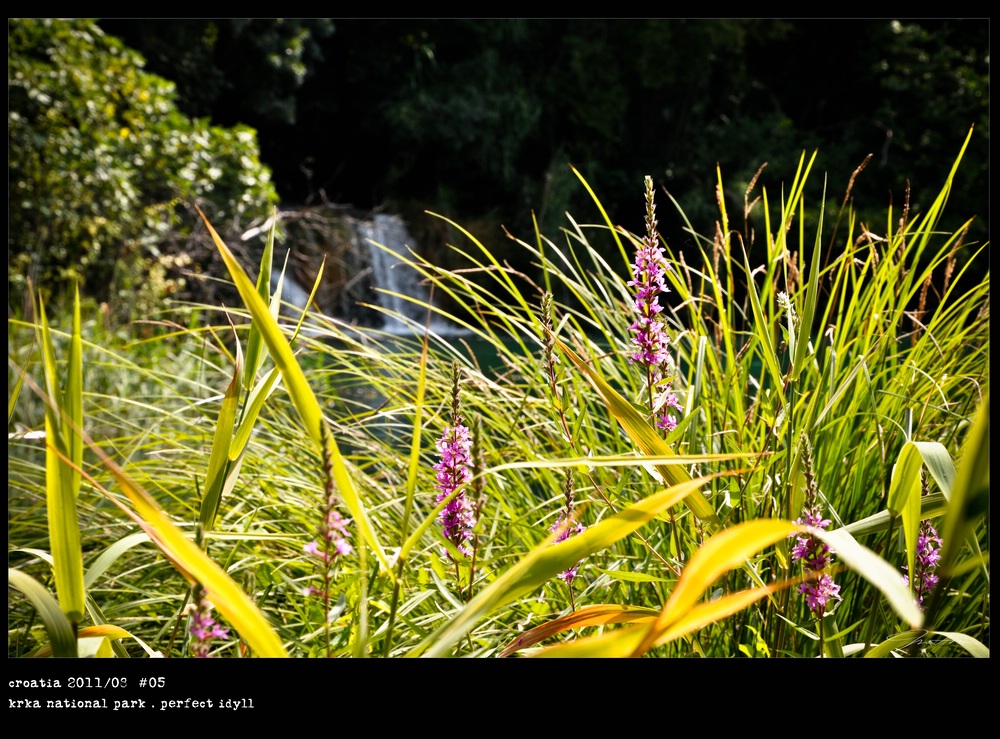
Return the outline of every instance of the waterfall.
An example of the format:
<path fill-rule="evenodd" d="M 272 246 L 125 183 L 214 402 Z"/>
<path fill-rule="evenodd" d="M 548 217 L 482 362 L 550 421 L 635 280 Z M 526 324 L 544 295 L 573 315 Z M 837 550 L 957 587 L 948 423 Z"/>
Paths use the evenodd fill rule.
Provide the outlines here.
<path fill-rule="evenodd" d="M 400 334 L 413 333 L 416 326 L 423 326 L 426 321 L 427 308 L 405 299 L 410 296 L 426 304 L 429 299 L 429 289 L 421 283 L 422 277 L 416 270 L 402 261 L 396 254 L 407 255 L 407 249 L 413 247 L 413 240 L 401 218 L 395 215 L 378 213 L 370 220 L 357 221 L 355 225 L 355 245 L 367 255 L 371 271 L 371 283 L 379 306 L 389 312 L 382 314 L 384 331 Z M 432 329 L 437 330 L 443 322 L 432 317 Z M 386 247 L 395 253 L 390 253 L 376 244 Z"/>
<path fill-rule="evenodd" d="M 378 213 L 364 219 L 342 214 L 337 217 L 338 228 L 325 228 L 322 238 L 303 239 L 298 232 L 296 255 L 297 271 L 290 270 L 285 273 L 283 300 L 301 308 L 305 307 L 309 291 L 301 286 L 315 279 L 317 265 L 325 258 L 327 262 L 327 271 L 316 299 L 322 312 L 355 326 L 377 328 L 388 333 L 400 335 L 422 334 L 427 320 L 427 305 L 430 301 L 430 291 L 419 272 L 403 261 L 416 246 L 402 219 L 398 215 Z M 457 324 L 431 313 L 430 331 L 440 335 L 465 333 Z M 282 269 L 276 255 L 272 280 L 272 290 Z M 334 231 L 340 234 L 335 242 L 329 238 Z"/>

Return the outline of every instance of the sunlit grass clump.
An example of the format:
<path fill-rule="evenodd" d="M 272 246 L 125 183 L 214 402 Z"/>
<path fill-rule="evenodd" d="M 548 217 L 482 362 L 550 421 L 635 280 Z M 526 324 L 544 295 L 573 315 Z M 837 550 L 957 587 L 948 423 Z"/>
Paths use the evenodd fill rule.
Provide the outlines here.
<path fill-rule="evenodd" d="M 530 276 L 501 262 L 455 223 L 457 270 L 444 270 L 412 254 L 399 254 L 434 287 L 426 325 L 456 327 L 442 335 L 411 321 L 411 337 L 353 328 L 313 311 L 293 311 L 271 287 L 273 232 L 260 265 L 241 264 L 205 220 L 244 305 L 166 307 L 144 333 L 117 334 L 78 306 L 72 316 L 47 316 L 44 304 L 9 323 L 9 656 L 543 656 L 756 657 L 989 655 L 989 288 L 988 249 L 940 226 L 959 156 L 938 197 L 923 213 L 888 210 L 884 224 L 857 224 L 848 203 L 837 213 L 802 196 L 813 162 L 805 158 L 777 195 L 753 183 L 737 220 L 720 194 L 718 220 L 703 234 L 691 224 L 684 252 L 661 240 L 655 219 L 666 198 L 649 180 L 636 186 L 636 208 L 646 208 L 645 234 L 628 233 L 594 200 L 600 222 L 512 240 L 538 269 Z"/>

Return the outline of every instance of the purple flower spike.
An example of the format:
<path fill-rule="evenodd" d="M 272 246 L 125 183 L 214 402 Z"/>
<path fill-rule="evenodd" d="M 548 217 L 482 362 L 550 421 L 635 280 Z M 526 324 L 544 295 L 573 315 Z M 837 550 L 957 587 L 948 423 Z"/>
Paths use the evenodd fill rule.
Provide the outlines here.
<path fill-rule="evenodd" d="M 457 424 L 447 427 L 436 447 L 440 455 L 440 461 L 435 465 L 438 494 L 435 500 L 439 503 L 459 488 L 471 481 L 471 439 L 469 430 L 465 425 Z M 462 490 L 449 501 L 439 516 L 445 538 L 452 542 L 463 555 L 471 557 L 472 551 L 467 542 L 472 539 L 475 522 L 475 515 L 473 503 Z"/>
<path fill-rule="evenodd" d="M 791 552 L 791 559 L 802 563 L 803 570 L 813 578 L 799 585 L 798 591 L 806 596 L 807 606 L 817 618 L 821 618 L 827 613 L 827 604 L 832 600 L 842 600 L 839 587 L 829 573 L 824 572 L 833 562 L 833 551 L 824 541 L 809 533 L 796 536 L 796 543 Z M 807 479 L 806 496 L 801 516 L 794 523 L 818 529 L 826 529 L 832 521 L 823 517 L 823 508 L 817 483 L 813 473 L 812 448 L 808 438 L 804 438 L 801 453 L 805 474 Z"/>
<path fill-rule="evenodd" d="M 915 568 L 914 589 L 917 595 L 917 604 L 923 606 L 924 597 L 932 590 L 937 583 L 939 578 L 934 572 L 940 560 L 941 550 L 943 543 L 936 530 L 930 522 L 926 520 L 921 522 L 917 542 L 917 549 L 915 557 Z M 909 576 L 904 574 L 903 579 L 905 584 L 909 585 Z M 902 569 L 908 569 L 905 564 Z"/>
<path fill-rule="evenodd" d="M 574 507 L 575 490 L 574 481 L 572 475 L 568 475 L 565 484 L 565 497 L 566 503 L 563 511 L 549 530 L 555 534 L 554 543 L 560 543 L 575 535 L 579 534 L 586 530 L 586 526 L 574 519 L 573 511 Z M 577 575 L 580 563 L 577 564 L 559 574 L 558 577 L 568 584 L 571 584 Z"/>
<path fill-rule="evenodd" d="M 660 247 L 656 227 L 654 196 L 652 178 L 645 177 L 647 210 L 646 219 L 646 237 L 637 249 L 632 267 L 632 279 L 626 284 L 635 288 L 634 307 L 639 316 L 630 327 L 634 349 L 629 358 L 630 363 L 638 364 L 646 369 L 652 417 L 657 428 L 670 432 L 677 426 L 678 417 L 683 410 L 676 395 L 671 389 L 675 367 L 669 350 L 670 342 L 663 319 L 659 296 L 670 291 L 665 282 L 666 270 L 671 267 L 663 259 L 664 249 Z"/>
<path fill-rule="evenodd" d="M 825 614 L 827 602 L 832 599 L 841 600 L 840 591 L 840 586 L 836 584 L 829 574 L 823 574 L 816 580 L 803 583 L 798 588 L 799 592 L 806 596 L 808 606 L 813 613 L 819 616 Z"/>
<path fill-rule="evenodd" d="M 206 590 L 200 586 L 195 586 L 195 601 L 190 607 L 190 615 L 189 632 L 191 639 L 189 646 L 189 654 L 194 657 L 208 658 L 211 647 L 212 639 L 228 639 L 229 631 L 221 626 L 211 615 L 211 605 L 207 598 Z"/>

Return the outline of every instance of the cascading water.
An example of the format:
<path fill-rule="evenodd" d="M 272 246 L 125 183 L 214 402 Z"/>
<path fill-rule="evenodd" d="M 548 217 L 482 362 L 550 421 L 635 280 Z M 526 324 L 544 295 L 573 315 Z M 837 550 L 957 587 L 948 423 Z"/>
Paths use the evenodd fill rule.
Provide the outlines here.
<path fill-rule="evenodd" d="M 360 249 L 367 251 L 371 272 L 371 283 L 376 293 L 379 306 L 387 312 L 382 314 L 384 322 L 382 327 L 384 331 L 401 334 L 412 333 L 425 324 L 427 312 L 425 305 L 429 299 L 429 289 L 421 283 L 422 275 L 395 255 L 405 253 L 414 243 L 404 223 L 397 215 L 379 213 L 370 220 L 356 222 L 354 243 Z M 432 317 L 432 331 L 448 330 L 452 328 L 438 318 Z M 416 299 L 417 303 L 406 298 Z"/>
<path fill-rule="evenodd" d="M 286 271 L 283 293 L 285 301 L 304 309 L 309 292 L 301 286 L 316 278 L 318 264 L 326 259 L 327 269 L 316 299 L 324 313 L 354 326 L 378 328 L 385 332 L 403 336 L 422 333 L 427 320 L 427 305 L 430 301 L 430 289 L 422 282 L 423 276 L 400 257 L 407 257 L 414 244 L 403 220 L 397 215 L 379 213 L 367 218 L 357 218 L 340 214 L 337 220 L 340 235 L 336 242 L 325 240 L 319 245 L 314 239 L 307 255 L 302 250 L 306 244 L 301 241 L 296 258 L 298 278 Z M 460 327 L 432 313 L 429 330 L 440 335 L 463 333 Z M 272 279 L 273 289 L 281 268 L 276 261 Z"/>

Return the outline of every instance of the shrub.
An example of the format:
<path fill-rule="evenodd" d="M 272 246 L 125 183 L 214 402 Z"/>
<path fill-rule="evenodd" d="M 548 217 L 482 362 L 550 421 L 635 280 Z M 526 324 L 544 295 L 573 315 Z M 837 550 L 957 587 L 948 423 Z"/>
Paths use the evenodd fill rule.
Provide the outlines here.
<path fill-rule="evenodd" d="M 58 299 L 72 282 L 79 281 L 85 295 L 110 303 L 118 314 L 141 311 L 178 285 L 169 275 L 173 267 L 184 266 L 184 239 L 191 231 L 191 203 L 197 202 L 218 222 L 233 230 L 268 211 L 277 200 L 268 169 L 260 162 L 255 130 L 241 125 L 230 129 L 212 126 L 207 119 L 191 120 L 176 110 L 174 84 L 143 71 L 144 59 L 115 38 L 104 35 L 92 20 L 12 19 L 9 26 L 8 82 L 9 102 L 9 283 L 12 305 L 23 299 L 29 278 L 47 295 Z"/>

